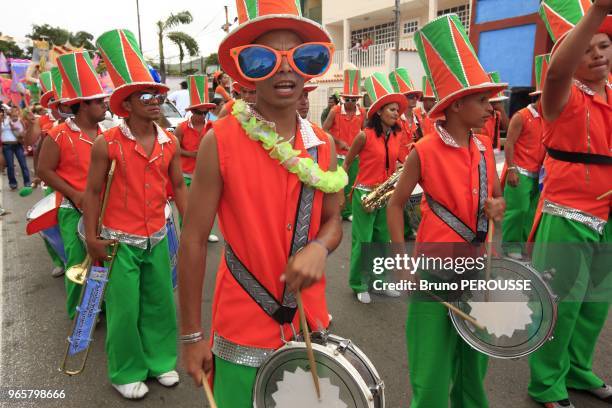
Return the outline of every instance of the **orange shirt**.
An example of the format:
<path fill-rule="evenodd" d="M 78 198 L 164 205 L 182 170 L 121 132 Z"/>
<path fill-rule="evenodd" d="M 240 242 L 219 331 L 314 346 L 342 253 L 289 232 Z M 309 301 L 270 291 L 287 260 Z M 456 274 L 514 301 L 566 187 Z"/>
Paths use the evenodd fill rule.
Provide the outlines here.
<path fill-rule="evenodd" d="M 375 130 L 367 127 L 364 131 L 366 138 L 365 143 L 359 155 L 359 171 L 356 178 L 355 185 L 371 188 L 383 183 L 396 169 L 397 162 L 399 158 L 400 148 L 401 133 L 392 132 L 386 141 L 384 136 L 377 136 Z"/>
<path fill-rule="evenodd" d="M 411 124 L 404 113 L 397 122 L 402 131 L 400 142 L 400 147 L 399 160 L 403 163 L 410 150 L 408 146 L 420 138 L 424 135 L 421 125 L 422 118 L 420 112 L 416 107 L 413 111 L 413 119 Z M 418 129 L 421 128 L 420 135 Z"/>
<path fill-rule="evenodd" d="M 114 238 L 127 234 L 137 237 L 140 241 L 136 246 L 146 246 L 150 237 L 157 234 L 163 239 L 166 222 L 165 212 L 166 198 L 166 185 L 169 178 L 168 173 L 169 165 L 177 149 L 176 141 L 173 136 L 157 126 L 158 133 L 151 156 L 147 156 L 142 147 L 135 139 L 124 121 L 121 125 L 110 129 L 102 134 L 108 143 L 108 150 L 109 160 L 116 159 L 116 168 L 108 199 L 107 208 L 103 222 L 104 228 L 112 231 L 110 235 Z"/>
<path fill-rule="evenodd" d="M 501 113 L 495 110 L 494 111 L 494 115 L 490 117 L 486 121 L 482 131 L 484 135 L 489 137 L 493 146 L 499 149 L 500 146 L 499 141 L 500 137 L 501 117 Z"/>
<path fill-rule="evenodd" d="M 357 107 L 356 113 L 350 115 L 346 113 L 343 105 L 335 105 L 332 109 L 335 115 L 334 119 L 334 123 L 330 129 L 330 132 L 334 138 L 344 141 L 350 148 L 355 138 L 363 128 L 365 121 L 365 110 L 361 107 Z M 342 149 L 338 149 L 336 154 L 343 156 L 347 154 L 349 150 Z"/>
<path fill-rule="evenodd" d="M 577 82 L 572 87 L 568 102 L 560 116 L 552 122 L 544 121 L 544 146 L 564 151 L 590 153 L 610 156 L 612 147 L 612 86 L 607 86 L 607 102 L 584 85 Z M 611 167 L 605 165 L 574 163 L 556 160 L 547 155 L 544 161 L 546 172 L 541 199 L 584 212 L 604 221 L 608 220 L 612 202 L 612 195 L 599 201 L 596 198 L 612 189 Z"/>
<path fill-rule="evenodd" d="M 421 124 L 423 133 L 423 137 L 424 136 L 430 133 L 434 133 L 435 131 L 435 124 L 436 120 L 431 118 L 429 115 L 425 114 L 422 115 L 422 120 Z"/>
<path fill-rule="evenodd" d="M 493 183 L 497 176 L 495 162 L 490 140 L 485 136 L 473 136 L 469 147 L 459 147 L 449 134 L 437 132 L 428 135 L 415 144 L 415 148 L 419 157 L 421 173 L 419 183 L 425 192 L 447 209 L 475 232 L 477 228 L 477 215 L 479 204 L 480 185 L 479 174 L 479 165 L 481 158 L 481 151 L 485 151 L 487 174 L 487 186 L 488 197 L 492 197 Z M 442 242 L 465 242 L 461 237 L 431 210 L 424 198 L 421 203 L 422 219 L 417 232 L 416 241 L 421 243 Z"/>
<path fill-rule="evenodd" d="M 290 251 L 301 184 L 296 175 L 290 173 L 268 154 L 259 142 L 250 139 L 232 114 L 213 122 L 217 145 L 220 171 L 224 184 L 218 207 L 219 226 L 226 241 L 240 260 L 264 287 L 278 300 L 282 299 L 285 284 L 279 279 L 286 266 Z M 229 270 L 223 257 L 218 269 L 212 310 L 212 331 L 224 338 L 238 344 L 266 348 L 278 348 L 283 344 L 280 338 L 279 324 L 264 312 L 238 283 Z M 307 156 L 305 146 L 317 146 L 319 166 L 325 171 L 329 168 L 331 150 L 326 133 L 304 120 L 298 119 L 301 125 L 295 136 L 295 149 L 301 151 L 302 158 Z M 325 297 L 325 278 L 301 293 L 309 325 L 315 328 L 328 326 L 328 315 Z M 309 240 L 314 239 L 319 232 L 324 194 L 320 191 L 315 191 L 310 228 L 308 236 Z M 288 339 L 292 337 L 289 325 L 283 325 L 284 335 Z M 298 314 L 295 314 L 294 325 L 298 325 Z"/>
<path fill-rule="evenodd" d="M 74 189 L 81 192 L 85 190 L 91 159 L 91 152 L 93 141 L 87 135 L 83 134 L 73 120 L 68 119 L 63 123 L 55 127 L 49 132 L 49 136 L 57 145 L 60 152 L 58 164 L 55 170 L 56 174 L 69 184 Z"/>
<path fill-rule="evenodd" d="M 199 132 L 192 126 L 190 118 L 187 121 L 181 122 L 178 126 L 182 131 L 183 136 L 180 144 L 180 148 L 188 152 L 197 152 L 201 141 L 207 130 L 206 124 L 205 124 Z M 181 156 L 181 163 L 183 174 L 192 175 L 195 169 L 196 159 L 197 158 Z"/>
<path fill-rule="evenodd" d="M 534 106 L 531 105 L 518 111 L 516 114 L 520 115 L 522 119 L 522 129 L 518 139 L 514 146 L 514 152 L 513 163 L 517 166 L 530 172 L 538 173 L 542 165 L 546 151 L 543 144 L 542 139 L 543 134 L 542 119 L 540 115 Z"/>
<path fill-rule="evenodd" d="M 44 114 L 38 118 L 39 126 L 41 130 L 41 139 L 43 139 L 54 126 L 55 122 L 56 122 L 55 119 L 48 114 Z"/>

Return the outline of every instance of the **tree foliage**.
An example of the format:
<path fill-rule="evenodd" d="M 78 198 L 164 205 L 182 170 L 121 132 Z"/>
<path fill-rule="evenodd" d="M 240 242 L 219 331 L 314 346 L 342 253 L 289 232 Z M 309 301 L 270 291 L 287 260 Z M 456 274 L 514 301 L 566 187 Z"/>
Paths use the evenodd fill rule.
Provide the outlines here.
<path fill-rule="evenodd" d="M 55 27 L 48 24 L 38 25 L 34 24 L 32 27 L 32 32 L 25 36 L 33 40 L 39 40 L 44 38 L 54 45 L 64 45 L 67 43 L 75 47 L 82 47 L 89 50 L 95 50 L 95 47 L 91 41 L 93 40 L 94 36 L 86 31 L 79 31 L 74 33 L 60 27 Z"/>
<path fill-rule="evenodd" d="M 168 30 L 183 24 L 188 24 L 193 21 L 193 17 L 189 11 L 182 11 L 176 14 L 172 14 L 164 20 L 161 20 L 156 23 L 157 27 L 159 53 L 160 63 L 159 62 L 161 81 L 165 83 L 166 75 L 166 67 L 164 59 L 164 53 L 163 40 L 165 35 L 179 47 L 180 57 L 180 61 L 181 65 L 183 56 L 186 49 L 191 55 L 190 49 L 193 50 L 194 43 L 196 51 L 193 55 L 197 54 L 197 42 L 191 37 L 185 33 L 175 31 L 167 34 Z M 170 34 L 175 34 L 174 39 L 170 38 Z M 187 36 L 189 44 L 184 43 Z"/>
<path fill-rule="evenodd" d="M 4 54 L 6 58 L 26 58 L 25 52 L 18 46 L 14 42 L 0 41 L 0 51 Z"/>
<path fill-rule="evenodd" d="M 183 32 L 174 31 L 167 34 L 167 38 L 175 44 L 176 44 L 179 49 L 179 74 L 183 75 L 182 74 L 182 65 L 185 55 L 185 50 L 192 57 L 198 55 L 199 49 L 197 41 L 189 35 Z"/>

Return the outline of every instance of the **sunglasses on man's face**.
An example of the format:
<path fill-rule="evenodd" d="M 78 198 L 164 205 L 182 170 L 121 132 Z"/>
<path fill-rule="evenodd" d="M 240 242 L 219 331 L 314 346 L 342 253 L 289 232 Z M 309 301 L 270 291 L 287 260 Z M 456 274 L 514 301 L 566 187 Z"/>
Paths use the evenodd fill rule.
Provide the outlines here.
<path fill-rule="evenodd" d="M 232 48 L 230 53 L 242 76 L 249 81 L 261 81 L 269 78 L 275 74 L 281 66 L 282 58 L 286 57 L 289 64 L 294 71 L 306 79 L 310 79 L 322 75 L 329 69 L 333 53 L 334 46 L 330 43 L 316 42 L 311 42 L 302 44 L 286 51 L 282 51 L 263 45 L 253 44 Z"/>
<path fill-rule="evenodd" d="M 356 103 L 358 99 L 359 98 L 345 98 L 345 102 L 352 103 Z"/>
<path fill-rule="evenodd" d="M 205 115 L 209 112 L 208 111 L 192 110 L 192 114 L 195 115 Z"/>
<path fill-rule="evenodd" d="M 166 95 L 165 94 L 161 94 L 143 93 L 138 98 L 141 103 L 146 106 L 157 104 L 160 105 L 164 103 L 166 99 Z"/>

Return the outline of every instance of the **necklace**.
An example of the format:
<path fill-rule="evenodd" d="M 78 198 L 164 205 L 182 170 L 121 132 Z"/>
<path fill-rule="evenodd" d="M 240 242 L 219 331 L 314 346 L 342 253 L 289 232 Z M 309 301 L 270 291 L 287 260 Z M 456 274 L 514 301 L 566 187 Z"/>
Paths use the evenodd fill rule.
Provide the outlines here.
<path fill-rule="evenodd" d="M 238 121 L 250 139 L 260 142 L 263 148 L 269 153 L 270 157 L 278 161 L 288 171 L 294 174 L 305 184 L 326 193 L 334 193 L 343 189 L 348 183 L 348 176 L 342 167 L 338 167 L 335 171 L 324 171 L 309 157 L 299 157 L 300 151 L 293 149 L 292 143 L 295 137 L 295 133 L 288 141 L 284 141 L 275 130 L 274 123 L 267 121 L 251 108 L 242 100 L 238 100 L 233 105 L 232 114 Z"/>

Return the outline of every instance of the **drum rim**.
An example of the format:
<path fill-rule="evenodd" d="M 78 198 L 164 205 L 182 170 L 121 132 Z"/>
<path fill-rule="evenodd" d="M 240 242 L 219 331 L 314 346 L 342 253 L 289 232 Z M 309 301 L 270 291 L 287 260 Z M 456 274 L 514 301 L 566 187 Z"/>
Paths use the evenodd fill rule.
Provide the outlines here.
<path fill-rule="evenodd" d="M 348 348 L 351 348 L 364 364 L 368 369 L 372 375 L 372 377 L 376 379 L 378 384 L 382 386 L 384 391 L 384 382 L 382 378 L 379 374 L 375 366 L 369 358 L 352 340 L 330 333 L 328 333 L 326 337 L 336 340 L 334 341 L 343 340 L 347 340 L 351 341 Z M 384 392 L 381 394 L 384 400 Z"/>
<path fill-rule="evenodd" d="M 501 359 L 516 359 L 524 357 L 536 351 L 544 344 L 552 338 L 556 324 L 558 311 L 558 307 L 555 296 L 550 287 L 540 274 L 530 263 L 524 262 L 507 257 L 497 257 L 492 259 L 492 263 L 497 260 L 509 261 L 507 262 L 518 264 L 533 272 L 533 276 L 540 282 L 542 287 L 550 300 L 551 312 L 551 323 L 547 330 L 545 335 L 535 344 L 527 349 L 519 353 L 515 353 L 511 355 L 501 355 L 488 349 L 484 349 L 478 348 L 483 343 L 477 343 L 474 338 L 470 336 L 459 328 L 466 326 L 466 323 L 449 310 L 449 316 L 457 332 L 464 341 L 474 349 L 490 357 Z M 455 301 L 451 303 L 458 308 L 462 302 Z"/>
<path fill-rule="evenodd" d="M 40 217 L 48 212 L 52 211 L 58 206 L 55 206 L 51 209 L 42 213 L 36 217 L 32 217 L 32 213 L 37 206 L 43 202 L 48 201 L 54 201 L 58 198 L 56 198 L 56 193 L 54 190 L 53 192 L 39 200 L 27 211 L 26 216 L 26 222 L 29 222 Z"/>
<path fill-rule="evenodd" d="M 357 384 L 358 388 L 362 391 L 364 399 L 368 408 L 374 408 L 374 397 L 370 389 L 354 366 L 346 359 L 342 353 L 335 354 L 326 346 L 316 343 L 312 343 L 312 348 L 331 359 L 342 363 L 341 367 L 347 371 L 350 376 Z M 258 367 L 255 380 L 253 387 L 253 408 L 266 408 L 263 406 L 258 405 L 258 398 L 265 397 L 260 390 L 262 389 L 263 375 L 264 369 L 274 358 L 278 358 L 280 354 L 306 348 L 306 343 L 293 340 L 287 342 L 268 357 L 261 366 Z M 381 395 L 382 407 L 384 407 L 384 391 Z M 365 389 L 367 393 L 363 392 Z"/>

